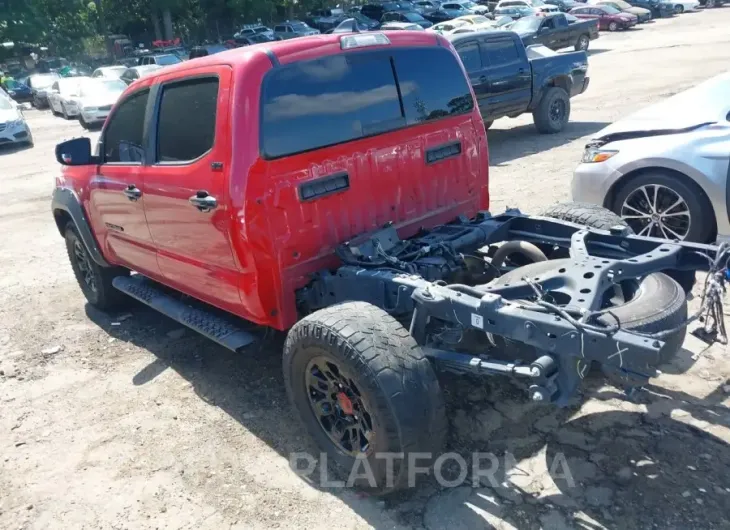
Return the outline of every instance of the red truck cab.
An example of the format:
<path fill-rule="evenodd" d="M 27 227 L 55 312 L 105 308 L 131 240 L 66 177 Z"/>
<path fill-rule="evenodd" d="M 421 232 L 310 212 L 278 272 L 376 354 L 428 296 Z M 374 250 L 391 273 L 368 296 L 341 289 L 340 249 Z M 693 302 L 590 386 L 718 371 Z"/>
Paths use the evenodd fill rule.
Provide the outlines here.
<path fill-rule="evenodd" d="M 298 317 L 294 292 L 308 283 L 313 273 L 338 264 L 333 248 L 354 236 L 393 222 L 402 237 L 488 208 L 488 159 L 486 133 L 463 68 L 452 47 L 441 36 L 411 32 L 321 35 L 236 49 L 167 67 L 130 85 L 112 111 L 103 128 L 95 157 L 87 153 L 88 140 L 76 139 L 59 145 L 56 154 L 65 167 L 55 186 L 53 212 L 60 231 L 74 230 L 91 257 L 90 266 L 129 270 L 250 321 L 283 330 L 292 326 Z"/>

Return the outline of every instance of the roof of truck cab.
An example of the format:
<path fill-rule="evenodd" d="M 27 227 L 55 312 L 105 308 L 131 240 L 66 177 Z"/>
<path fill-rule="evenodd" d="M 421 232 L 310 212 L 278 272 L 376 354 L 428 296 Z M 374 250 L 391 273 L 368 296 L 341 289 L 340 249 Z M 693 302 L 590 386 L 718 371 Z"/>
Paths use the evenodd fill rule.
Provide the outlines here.
<path fill-rule="evenodd" d="M 263 53 L 273 57 L 282 64 L 324 56 L 342 53 L 340 42 L 343 37 L 354 34 L 323 34 L 257 44 L 238 48 L 164 67 L 164 73 L 181 72 L 207 65 L 214 65 L 227 64 L 234 66 L 246 64 L 257 53 Z M 390 46 L 423 46 L 446 45 L 445 39 L 435 33 L 419 31 L 383 31 L 378 33 L 385 34 L 390 41 Z M 388 45 L 374 46 L 371 48 L 382 48 Z M 373 35 L 372 31 L 362 35 Z"/>
<path fill-rule="evenodd" d="M 494 29 L 488 29 L 479 31 L 464 33 L 459 33 L 451 34 L 445 37 L 445 38 L 454 45 L 461 41 L 472 40 L 478 37 L 486 36 L 499 38 L 500 37 L 508 36 L 514 39 L 519 39 L 519 36 L 515 32 L 502 30 L 496 28 Z"/>

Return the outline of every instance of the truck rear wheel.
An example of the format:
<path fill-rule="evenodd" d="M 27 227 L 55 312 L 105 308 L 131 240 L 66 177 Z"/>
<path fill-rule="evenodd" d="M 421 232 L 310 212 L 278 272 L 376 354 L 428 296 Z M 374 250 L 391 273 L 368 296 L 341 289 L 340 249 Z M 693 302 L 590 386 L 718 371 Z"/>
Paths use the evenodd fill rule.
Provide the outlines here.
<path fill-rule="evenodd" d="M 585 34 L 579 36 L 576 42 L 574 47 L 575 51 L 587 51 L 589 47 L 590 40 L 589 35 Z"/>
<path fill-rule="evenodd" d="M 115 277 L 129 274 L 128 270 L 121 267 L 103 267 L 99 265 L 92 259 L 73 222 L 66 224 L 65 237 L 68 256 L 76 279 L 85 297 L 90 304 L 102 310 L 109 310 L 118 307 L 128 300 L 127 296 L 113 287 L 112 281 Z"/>
<path fill-rule="evenodd" d="M 567 92 L 559 87 L 549 87 L 545 93 L 537 108 L 533 113 L 533 117 L 535 125 L 538 131 L 543 134 L 552 134 L 560 132 L 569 121 L 570 113 L 570 100 Z"/>
<path fill-rule="evenodd" d="M 395 319 L 383 310 L 365 302 L 348 302 L 320 310 L 299 321 L 290 331 L 285 342 L 283 360 L 284 381 L 289 398 L 308 431 L 327 455 L 332 468 L 347 485 L 362 488 L 376 494 L 388 494 L 409 485 L 409 469 L 424 466 L 424 458 L 415 463 L 415 453 L 433 454 L 442 448 L 447 430 L 444 401 L 438 381 L 429 361 L 408 331 Z M 396 455 L 390 462 L 382 455 Z"/>

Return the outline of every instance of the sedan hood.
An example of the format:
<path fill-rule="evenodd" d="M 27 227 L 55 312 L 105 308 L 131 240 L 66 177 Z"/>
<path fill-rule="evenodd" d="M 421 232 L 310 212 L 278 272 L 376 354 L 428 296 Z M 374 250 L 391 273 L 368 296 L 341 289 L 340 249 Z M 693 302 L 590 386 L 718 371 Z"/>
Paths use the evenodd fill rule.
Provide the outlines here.
<path fill-rule="evenodd" d="M 22 116 L 16 109 L 0 109 L 0 124 L 2 124 L 24 118 Z"/>
<path fill-rule="evenodd" d="M 651 11 L 647 9 L 639 7 L 632 7 L 627 9 L 624 11 L 635 15 L 638 16 L 649 14 L 651 14 Z"/>
<path fill-rule="evenodd" d="M 85 97 L 80 100 L 81 105 L 85 107 L 101 107 L 105 106 L 114 105 L 118 99 L 121 94 L 121 92 L 117 94 L 106 94 L 90 97 Z"/>
<path fill-rule="evenodd" d="M 727 121 L 730 111 L 730 100 L 726 97 L 730 92 L 730 71 L 710 79 L 690 89 L 675 95 L 659 103 L 650 106 L 601 130 L 594 138 L 599 139 L 609 135 L 639 131 L 661 131 L 682 130 L 714 122 Z"/>

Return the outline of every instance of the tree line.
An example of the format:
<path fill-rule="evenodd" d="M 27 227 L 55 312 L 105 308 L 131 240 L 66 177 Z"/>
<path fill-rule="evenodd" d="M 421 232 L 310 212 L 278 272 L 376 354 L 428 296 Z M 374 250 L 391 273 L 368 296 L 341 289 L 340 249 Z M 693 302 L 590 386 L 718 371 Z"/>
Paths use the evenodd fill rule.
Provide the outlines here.
<path fill-rule="evenodd" d="M 324 0 L 0 0 L 0 43 L 22 43 L 47 47 L 51 52 L 70 56 L 106 48 L 104 36 L 116 34 L 129 35 L 135 43 L 179 37 L 188 42 L 212 41 L 230 36 L 240 24 L 261 21 L 265 23 L 300 15 L 324 4 Z"/>

